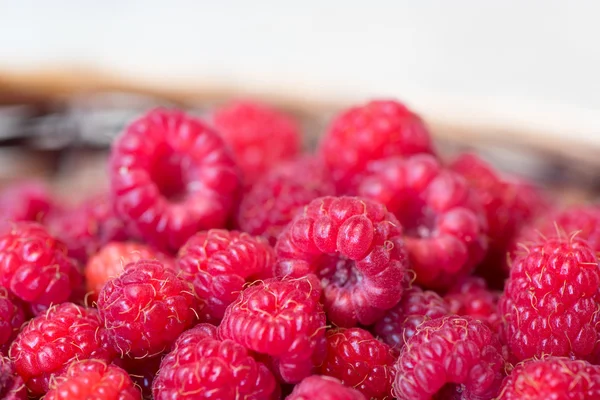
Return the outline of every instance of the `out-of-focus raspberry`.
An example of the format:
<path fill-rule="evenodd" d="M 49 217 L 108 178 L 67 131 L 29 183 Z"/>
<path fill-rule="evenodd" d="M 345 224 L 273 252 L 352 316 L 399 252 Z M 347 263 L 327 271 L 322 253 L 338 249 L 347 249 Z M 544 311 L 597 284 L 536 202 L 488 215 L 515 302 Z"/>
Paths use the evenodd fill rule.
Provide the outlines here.
<path fill-rule="evenodd" d="M 0 356 L 8 354 L 8 348 L 18 333 L 26 318 L 24 305 L 17 299 L 4 287 L 0 286 Z"/>
<path fill-rule="evenodd" d="M 472 276 L 464 278 L 448 291 L 444 298 L 448 305 L 451 313 L 459 315 L 467 315 L 485 322 L 494 332 L 498 331 L 501 320 L 497 310 L 498 302 L 501 292 L 493 291 L 488 288 L 484 279 L 479 277 Z"/>
<path fill-rule="evenodd" d="M 22 181 L 6 187 L 0 191 L 0 220 L 5 221 L 27 221 L 42 222 L 45 217 L 54 206 L 52 197 L 47 187 L 43 182 L 31 180 L 29 181 Z"/>
<path fill-rule="evenodd" d="M 0 398 L 4 400 L 27 400 L 27 389 L 21 377 L 16 373 L 13 362 L 7 357 L 0 356 Z"/>
<path fill-rule="evenodd" d="M 294 387 L 293 392 L 285 400 L 312 400 L 316 399 L 323 400 L 368 400 L 360 391 L 343 385 L 339 380 L 332 377 L 326 376 L 313 375 L 304 379 L 304 380 Z"/>

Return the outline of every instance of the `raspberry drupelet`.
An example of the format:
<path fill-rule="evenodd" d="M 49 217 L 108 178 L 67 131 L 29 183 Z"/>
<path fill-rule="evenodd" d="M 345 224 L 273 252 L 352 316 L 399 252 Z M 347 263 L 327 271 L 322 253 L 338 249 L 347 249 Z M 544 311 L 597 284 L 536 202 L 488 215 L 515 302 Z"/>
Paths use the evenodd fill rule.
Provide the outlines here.
<path fill-rule="evenodd" d="M 190 238 L 180 250 L 177 261 L 182 279 L 192 283 L 199 302 L 203 304 L 200 308 L 200 320 L 217 324 L 223 317 L 226 308 L 235 300 L 245 284 L 254 280 L 272 277 L 275 260 L 275 252 L 265 239 L 240 232 L 215 229 L 198 233 Z"/>
<path fill-rule="evenodd" d="M 317 279 L 313 274 L 302 278 L 276 279 L 269 279 L 244 289 L 236 301 L 229 306 L 219 327 L 219 335 L 224 339 L 230 339 L 257 353 L 264 354 L 272 357 L 274 370 L 285 383 L 297 383 L 310 374 L 322 362 L 326 346 L 325 335 L 326 317 L 319 300 L 321 290 Z"/>
<path fill-rule="evenodd" d="M 52 237 L 43 225 L 33 222 L 17 222 L 9 225 L 7 229 L 0 234 L 0 285 L 6 287 L 15 296 L 26 302 L 43 305 L 59 304 L 67 300 L 75 290 L 81 286 L 82 282 L 81 273 L 75 261 L 68 257 L 66 245 Z"/>
<path fill-rule="evenodd" d="M 105 332 L 101 325 L 97 310 L 83 307 L 70 303 L 65 303 L 49 308 L 46 314 L 40 315 L 31 320 L 24 326 L 11 345 L 9 353 L 17 372 L 24 380 L 27 387 L 32 395 L 42 395 L 48 390 L 50 381 L 65 371 L 70 363 L 75 360 L 96 359 L 110 362 L 114 356 L 114 352 L 106 344 L 106 337 Z"/>
<path fill-rule="evenodd" d="M 238 196 L 240 181 L 238 169 L 225 144 L 218 134 L 201 121 L 180 111 L 156 109 L 131 123 L 113 144 L 109 165 L 111 173 L 111 191 L 117 215 L 139 232 L 148 243 L 162 250 L 176 252 L 187 239 L 199 230 L 224 227 Z"/>
<path fill-rule="evenodd" d="M 107 331 L 108 340 L 118 353 L 139 358 L 150 357 L 168 349 L 181 333 L 197 322 L 196 300 L 191 285 L 178 277 L 176 273 L 158 260 L 140 260 L 126 265 L 122 274 L 106 283 L 101 290 L 97 303 L 100 317 Z"/>
<path fill-rule="evenodd" d="M 9 291 L 0 285 L 0 357 L 8 354 L 8 349 L 12 341 L 17 335 L 26 319 L 24 304 L 9 293 Z"/>
<path fill-rule="evenodd" d="M 226 143 L 233 151 L 236 160 L 241 170 L 245 184 L 251 185 L 263 174 L 281 162 L 292 158 L 298 154 L 301 148 L 301 136 L 296 122 L 285 114 L 265 104 L 254 101 L 238 100 L 225 105 L 215 110 L 212 118 L 215 127 Z"/>
<path fill-rule="evenodd" d="M 396 373 L 393 388 L 394 396 L 401 400 L 458 399 L 473 400 L 494 398 L 498 393 L 503 376 L 505 364 L 500 343 L 491 330 L 482 322 L 469 317 L 447 316 L 426 322 L 419 326 L 415 335 L 407 341 L 395 365 Z"/>
<path fill-rule="evenodd" d="M 369 162 L 396 156 L 407 156 L 422 153 L 434 153 L 429 132 L 420 117 L 398 101 L 390 100 L 375 100 L 366 104 L 353 107 L 343 112 L 333 120 L 328 130 L 322 140 L 318 151 L 325 161 L 338 188 L 339 193 L 346 193 L 354 187 L 356 179 L 365 169 Z"/>
<path fill-rule="evenodd" d="M 0 221 L 25 221 L 42 222 L 46 216 L 54 207 L 54 203 L 48 188 L 43 182 L 32 180 L 26 180 L 8 186 L 0 192 Z"/>
<path fill-rule="evenodd" d="M 501 293 L 488 289 L 485 281 L 482 277 L 470 276 L 464 278 L 448 291 L 444 297 L 449 307 L 451 313 L 459 315 L 467 315 L 485 322 L 494 332 L 498 331 L 501 320 L 497 310 L 498 301 Z"/>
<path fill-rule="evenodd" d="M 479 199 L 463 177 L 443 167 L 437 159 L 430 155 L 417 155 L 409 158 L 397 157 L 370 163 L 364 177 L 360 181 L 357 191 L 358 195 L 381 203 L 398 218 L 406 234 L 406 243 L 412 266 L 416 273 L 416 282 L 423 286 L 434 289 L 447 289 L 463 276 L 467 276 L 483 258 L 487 249 L 487 225 Z"/>
<path fill-rule="evenodd" d="M 0 398 L 4 400 L 27 400 L 27 389 L 21 377 L 16 373 L 13 362 L 7 357 L 0 356 Z"/>
<path fill-rule="evenodd" d="M 566 356 L 593 361 L 599 361 L 600 323 L 600 268 L 596 252 L 586 241 L 575 236 L 542 238 L 531 244 L 512 263 L 510 274 L 498 304 L 498 310 L 502 318 L 501 335 L 510 350 L 515 362 L 545 355 Z"/>
<path fill-rule="evenodd" d="M 175 343 L 172 350 L 163 358 L 159 371 L 153 383 L 153 395 L 155 400 L 170 400 L 174 399 L 189 400 L 200 399 L 275 400 L 272 396 L 276 393 L 277 383 L 267 366 L 253 358 L 252 353 L 241 345 L 227 339 L 219 340 L 217 333 L 217 328 L 209 324 L 201 324 L 183 333 Z"/>
<path fill-rule="evenodd" d="M 293 392 L 285 400 L 312 400 L 316 399 L 323 400 L 368 400 L 360 391 L 343 385 L 339 380 L 332 377 L 326 376 L 313 375 L 304 379 L 304 380 L 294 387 Z"/>
<path fill-rule="evenodd" d="M 302 213 L 297 215 L 280 236 L 276 248 L 278 259 L 277 272 L 279 276 L 300 277 L 310 273 L 316 274 L 323 289 L 322 299 L 329 321 L 341 327 L 353 327 L 358 323 L 370 325 L 380 318 L 386 310 L 396 305 L 400 299 L 403 291 L 403 282 L 408 265 L 408 258 L 405 251 L 401 226 L 395 217 L 380 204 L 370 200 L 353 197 L 324 197 L 313 200 Z"/>
<path fill-rule="evenodd" d="M 50 388 L 43 400 L 140 400 L 141 396 L 140 390 L 136 387 L 127 372 L 121 368 L 113 364 L 109 364 L 103 360 L 93 359 L 77 361 L 70 364 L 65 374 L 54 379 L 51 383 Z"/>

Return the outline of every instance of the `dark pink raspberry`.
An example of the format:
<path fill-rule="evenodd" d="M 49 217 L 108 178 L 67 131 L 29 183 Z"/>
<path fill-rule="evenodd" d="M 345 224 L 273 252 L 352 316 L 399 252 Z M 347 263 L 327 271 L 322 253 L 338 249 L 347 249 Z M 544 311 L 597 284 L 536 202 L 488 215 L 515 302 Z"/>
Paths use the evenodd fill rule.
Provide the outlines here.
<path fill-rule="evenodd" d="M 340 380 L 345 386 L 352 387 L 358 390 L 367 398 L 376 400 L 391 398 L 391 388 L 394 377 L 393 365 L 396 359 L 388 345 L 376 339 L 367 331 L 360 328 L 339 328 L 327 331 L 327 356 L 320 369 L 321 374 L 334 377 Z"/>
<path fill-rule="evenodd" d="M 395 306 L 402 296 L 404 276 L 408 265 L 408 259 L 405 252 L 401 226 L 395 217 L 380 204 L 372 201 L 355 197 L 323 197 L 312 201 L 301 214 L 297 215 L 279 238 L 276 249 L 280 261 L 277 267 L 278 275 L 300 277 L 314 272 L 320 280 L 323 291 L 323 301 L 329 319 L 335 324 L 342 327 L 353 327 L 359 322 L 365 325 L 372 324 L 384 314 L 385 310 Z"/>
<path fill-rule="evenodd" d="M 391 309 L 386 311 L 385 315 L 374 325 L 374 331 L 379 338 L 392 347 L 395 352 L 398 352 L 415 333 L 419 325 L 429 320 L 449 315 L 450 311 L 448 306 L 440 295 L 432 291 L 425 290 L 415 286 L 405 291 L 399 303 Z"/>
<path fill-rule="evenodd" d="M 273 358 L 275 370 L 286 383 L 296 383 L 309 376 L 316 366 L 320 364 L 324 356 L 325 346 L 325 329 L 326 317 L 319 300 L 321 292 L 317 278 L 313 274 L 302 278 L 292 279 L 269 279 L 244 289 L 236 301 L 229 306 L 219 328 L 219 335 L 224 339 L 230 339 L 255 352 L 268 355 Z"/>
<path fill-rule="evenodd" d="M 358 195 L 385 205 L 399 220 L 406 233 L 406 243 L 412 266 L 416 273 L 416 283 L 434 289 L 446 289 L 455 283 L 460 277 L 468 275 L 483 258 L 487 249 L 486 222 L 479 199 L 463 177 L 442 167 L 437 159 L 429 155 L 418 155 L 406 159 L 397 157 L 368 164 L 368 171 L 358 187 Z"/>
<path fill-rule="evenodd" d="M 274 245 L 278 236 L 287 225 L 302 208 L 316 198 L 335 194 L 335 188 L 322 162 L 314 157 L 305 157 L 276 166 L 255 183 L 242 199 L 237 216 L 237 224 L 241 230 L 254 235 L 260 235 L 268 239 L 270 243 Z"/>
<path fill-rule="evenodd" d="M 32 222 L 19 222 L 10 225 L 8 229 L 0 234 L 0 285 L 6 287 L 17 297 L 27 302 L 44 305 L 59 304 L 67 300 L 75 290 L 82 285 L 82 277 L 78 267 L 74 261 L 67 256 L 67 249 L 63 243 L 53 238 L 42 225 Z"/>
<path fill-rule="evenodd" d="M 512 264 L 510 275 L 499 301 L 498 310 L 502 318 L 501 334 L 516 361 L 546 355 L 575 357 L 581 359 L 598 360 L 600 337 L 600 269 L 596 251 L 585 241 L 577 237 L 552 237 L 542 238 L 531 244 Z"/>
<path fill-rule="evenodd" d="M 34 318 L 26 324 L 13 342 L 10 348 L 10 356 L 14 363 L 17 372 L 24 380 L 31 394 L 36 395 L 42 395 L 48 390 L 50 382 L 57 376 L 65 372 L 70 363 L 75 360 L 96 359 L 110 362 L 115 355 L 106 344 L 106 336 L 96 309 L 82 307 L 71 303 L 64 303 L 49 309 L 47 313 Z"/>
<path fill-rule="evenodd" d="M 473 400 L 494 398 L 498 393 L 502 381 L 505 364 L 500 343 L 491 330 L 482 322 L 469 317 L 447 316 L 426 322 L 419 326 L 415 335 L 407 341 L 396 363 L 396 374 L 393 386 L 394 395 L 400 400 L 457 399 Z"/>
<path fill-rule="evenodd" d="M 98 299 L 98 310 L 111 344 L 120 354 L 141 358 L 158 354 L 169 348 L 181 333 L 192 326 L 197 320 L 195 295 L 190 284 L 179 278 L 175 272 L 157 260 L 140 260 L 126 265 L 122 274 L 106 283 L 101 290 Z"/>
<path fill-rule="evenodd" d="M 4 354 L 8 354 L 8 349 L 13 340 L 17 335 L 26 318 L 24 305 L 12 295 L 9 292 L 6 288 L 0 286 L 0 357 Z"/>
<path fill-rule="evenodd" d="M 316 399 L 323 400 L 368 400 L 363 394 L 357 390 L 343 385 L 339 380 L 332 377 L 326 376 L 313 375 L 304 379 L 295 387 L 293 391 L 285 400 L 312 400 Z"/>
<path fill-rule="evenodd" d="M 149 243 L 160 249 L 175 252 L 195 233 L 201 230 L 224 227 L 237 199 L 240 181 L 237 167 L 223 141 L 219 135 L 199 120 L 176 110 L 155 109 L 129 125 L 113 145 L 110 162 L 111 178 L 111 190 L 117 214 L 127 223 L 132 225 Z"/>
<path fill-rule="evenodd" d="M 27 389 L 21 377 L 16 373 L 13 362 L 7 357 L 0 356 L 0 397 L 4 400 L 27 400 Z"/>
<path fill-rule="evenodd" d="M 343 112 L 333 120 L 320 145 L 319 152 L 327 164 L 341 194 L 354 186 L 356 178 L 364 171 L 368 163 L 375 160 L 379 160 L 395 156 L 407 156 L 422 153 L 434 153 L 429 132 L 421 119 L 404 105 L 394 100 L 375 100 L 364 105 L 353 107 Z"/>
<path fill-rule="evenodd" d="M 235 101 L 218 108 L 213 115 L 213 120 L 215 127 L 233 151 L 237 162 L 242 172 L 246 184 L 251 185 L 263 174 L 280 162 L 290 159 L 297 155 L 301 148 L 301 136 L 296 122 L 281 112 L 267 105 L 254 101 Z"/>
<path fill-rule="evenodd" d="M 236 300 L 237 296 L 247 282 L 251 282 L 259 278 L 271 277 L 275 260 L 275 253 L 271 246 L 263 238 L 250 236 L 246 233 L 214 229 L 198 233 L 190 238 L 180 250 L 177 262 L 181 273 L 181 278 L 193 284 L 196 296 L 203 305 L 200 309 L 200 320 L 209 322 L 218 323 L 223 317 L 227 306 Z"/>
<path fill-rule="evenodd" d="M 493 291 L 488 288 L 484 279 L 479 277 L 472 276 L 464 278 L 448 291 L 444 298 L 448 305 L 451 313 L 459 315 L 467 315 L 485 322 L 494 332 L 498 331 L 501 320 L 497 310 L 498 302 L 501 292 Z"/>
<path fill-rule="evenodd" d="M 552 399 L 569 400 L 578 400 L 582 399 L 589 400 L 600 398 L 600 366 L 593 365 L 586 361 L 559 357 L 544 357 L 543 359 L 527 361 L 516 366 L 504 381 L 498 400 Z"/>
<path fill-rule="evenodd" d="M 118 360 L 121 367 L 127 371 L 135 385 L 139 387 L 142 394 L 142 398 L 146 400 L 153 400 L 152 395 L 152 388 L 153 382 L 158 372 L 162 358 L 166 354 L 161 354 L 151 357 L 139 358 L 125 357 L 122 359 Z"/>
<path fill-rule="evenodd" d="M 50 193 L 47 187 L 43 182 L 31 180 L 16 183 L 4 188 L 0 193 L 0 220 L 13 221 L 27 221 L 42 222 L 46 216 L 53 207 L 53 201 Z"/>
<path fill-rule="evenodd" d="M 209 324 L 200 324 L 195 327 L 183 333 L 174 345 L 173 349 L 163 359 L 153 385 L 153 395 L 155 400 L 164 400 L 179 399 L 183 400 L 206 399 L 265 400 L 271 399 L 276 390 L 277 382 L 267 367 L 254 359 L 251 353 L 244 347 L 231 340 L 219 340 L 217 333 L 217 328 Z"/>

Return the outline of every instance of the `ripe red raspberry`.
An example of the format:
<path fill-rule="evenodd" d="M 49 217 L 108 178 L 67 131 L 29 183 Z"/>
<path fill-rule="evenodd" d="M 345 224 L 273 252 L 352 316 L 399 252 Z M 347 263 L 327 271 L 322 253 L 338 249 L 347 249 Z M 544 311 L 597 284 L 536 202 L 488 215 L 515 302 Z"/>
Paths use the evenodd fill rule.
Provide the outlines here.
<path fill-rule="evenodd" d="M 393 386 L 394 395 L 401 400 L 427 400 L 432 398 L 449 399 L 490 399 L 497 395 L 503 377 L 504 361 L 500 344 L 496 337 L 484 323 L 469 317 L 447 316 L 426 322 L 419 326 L 415 335 L 407 341 L 396 363 L 396 374 Z"/>
<path fill-rule="evenodd" d="M 344 385 L 357 389 L 369 399 L 385 399 L 391 397 L 391 387 L 394 377 L 393 365 L 396 358 L 388 345 L 374 338 L 368 331 L 358 328 L 345 329 L 339 328 L 327 331 L 327 356 L 320 369 L 321 374 L 338 378 Z"/>
<path fill-rule="evenodd" d="M 413 269 L 417 272 L 416 282 L 424 286 L 435 289 L 446 289 L 461 277 L 468 275 L 483 258 L 487 249 L 486 223 L 479 200 L 464 178 L 457 174 L 442 167 L 437 159 L 429 155 L 418 155 L 405 159 L 397 157 L 369 164 L 369 170 L 358 186 L 358 195 L 385 205 L 399 220 L 406 232 L 406 242 Z"/>
<path fill-rule="evenodd" d="M 251 353 L 244 347 L 230 340 L 219 340 L 217 334 L 217 328 L 209 324 L 200 324 L 181 335 L 174 345 L 173 349 L 163 359 L 153 385 L 154 400 L 166 400 L 177 399 L 186 400 L 201 399 L 268 400 L 276 390 L 277 382 L 267 367 L 254 359 Z"/>
<path fill-rule="evenodd" d="M 70 297 L 73 291 L 82 284 L 82 276 L 75 262 L 67 256 L 67 249 L 63 243 L 53 238 L 42 225 L 32 222 L 18 222 L 11 225 L 8 230 L 0 234 L 0 285 L 6 287 L 17 297 L 27 302 L 44 305 L 57 304 L 64 302 Z"/>
<path fill-rule="evenodd" d="M 34 318 L 26 324 L 13 342 L 9 352 L 18 373 L 24 380 L 31 394 L 36 395 L 44 394 L 48 389 L 49 382 L 57 375 L 64 373 L 70 363 L 75 360 L 98 359 L 110 362 L 114 354 L 106 345 L 106 337 L 101 325 L 98 313 L 95 309 L 82 307 L 71 303 L 64 303 L 49 309 L 47 313 Z"/>
<path fill-rule="evenodd" d="M 160 249 L 176 252 L 187 239 L 199 230 L 223 227 L 237 199 L 239 184 L 239 175 L 236 165 L 220 136 L 201 121 L 182 112 L 159 109 L 152 111 L 130 124 L 119 138 L 114 142 L 110 161 L 111 179 L 111 190 L 117 214 L 136 229 L 149 243 Z"/>
<path fill-rule="evenodd" d="M 183 279 L 193 284 L 197 298 L 203 305 L 200 312 L 200 320 L 209 322 L 218 323 L 223 317 L 227 306 L 234 302 L 245 284 L 260 278 L 271 277 L 275 260 L 275 254 L 272 248 L 264 239 L 236 231 L 214 230 L 201 232 L 191 237 L 188 241 L 180 250 L 178 258 L 178 265 Z"/>
<path fill-rule="evenodd" d="M 550 237 L 546 239 L 542 238 L 529 246 L 527 250 L 513 262 L 508 280 L 499 301 L 498 310 L 503 319 L 501 330 L 503 338 L 517 361 L 544 355 L 567 356 L 594 361 L 598 358 L 600 335 L 600 268 L 595 250 L 585 241 L 579 238 Z"/>
<path fill-rule="evenodd" d="M 53 380 L 47 393 L 43 400 L 86 400 L 90 399 L 99 400 L 138 400 L 142 397 L 139 389 L 135 386 L 127 372 L 121 368 L 113 364 L 109 364 L 102 360 L 91 359 L 71 363 L 65 374 Z"/>
<path fill-rule="evenodd" d="M 316 399 L 323 400 L 368 400 L 360 391 L 345 386 L 337 379 L 327 376 L 314 375 L 306 378 L 294 388 L 293 392 L 285 400 L 312 400 Z"/>
<path fill-rule="evenodd" d="M 279 234 L 302 208 L 316 198 L 335 194 L 335 188 L 322 162 L 314 157 L 305 157 L 296 160 L 278 165 L 258 180 L 242 199 L 237 216 L 237 224 L 240 229 L 253 235 L 261 235 L 268 239 L 273 246 Z"/>
<path fill-rule="evenodd" d="M 355 180 L 365 169 L 369 162 L 396 156 L 406 156 L 422 153 L 434 153 L 429 133 L 421 118 L 399 102 L 392 100 L 375 100 L 364 105 L 353 107 L 345 111 L 335 118 L 321 142 L 319 151 L 329 168 L 340 192 L 344 193 L 354 186 Z"/>
<path fill-rule="evenodd" d="M 262 175 L 278 163 L 292 158 L 299 153 L 301 146 L 301 137 L 296 122 L 283 113 L 268 106 L 254 101 L 234 101 L 214 111 L 213 120 L 215 127 L 233 151 L 234 155 L 243 175 L 245 183 L 251 185 Z"/>
<path fill-rule="evenodd" d="M 501 292 L 489 290 L 484 279 L 479 277 L 471 276 L 464 278 L 448 291 L 444 298 L 448 305 L 451 313 L 459 315 L 467 315 L 485 322 L 494 332 L 498 331 L 501 320 L 497 310 L 498 302 Z"/>
<path fill-rule="evenodd" d="M 27 400 L 27 389 L 22 379 L 15 371 L 13 362 L 7 357 L 0 356 L 0 397 L 4 400 Z"/>
<path fill-rule="evenodd" d="M 375 334 L 386 343 L 397 353 L 415 333 L 419 325 L 429 320 L 445 316 L 450 314 L 449 307 L 439 295 L 432 291 L 424 291 L 420 288 L 415 286 L 405 291 L 400 302 L 394 307 L 386 312 L 384 316 L 375 324 L 374 329 Z"/>
<path fill-rule="evenodd" d="M 43 182 L 35 181 L 32 180 L 19 182 L 5 188 L 0 193 L 0 220 L 15 221 L 32 221 L 41 222 L 48 213 L 53 208 L 53 202 L 48 189 Z"/>
<path fill-rule="evenodd" d="M 20 301 L 10 294 L 6 288 L 0 286 L 0 357 L 4 354 L 8 354 L 8 349 L 13 340 L 17 335 L 26 318 L 24 306 Z"/>
<path fill-rule="evenodd" d="M 540 360 L 532 360 L 518 365 L 504 381 L 498 400 L 532 400 L 536 399 L 577 400 L 581 399 L 590 400 L 600 398 L 600 366 L 594 365 L 582 360 L 575 360 L 559 357 L 546 357 Z"/>
<path fill-rule="evenodd" d="M 197 321 L 195 296 L 190 285 L 178 277 L 175 272 L 157 260 L 141 260 L 126 265 L 122 274 L 106 283 L 100 292 L 98 300 L 98 309 L 110 343 L 120 354 L 135 357 L 146 357 L 160 353 L 169 348 L 178 336 Z"/>
<path fill-rule="evenodd" d="M 398 303 L 403 291 L 403 280 L 408 264 L 399 222 L 384 206 L 369 200 L 353 197 L 323 197 L 312 201 L 301 214 L 297 215 L 280 237 L 276 247 L 277 254 L 280 259 L 277 268 L 279 276 L 299 277 L 313 272 L 319 277 L 323 291 L 323 300 L 328 318 L 335 324 L 342 327 L 352 327 L 358 322 L 365 325 L 372 324 L 383 315 L 385 311 Z"/>
<path fill-rule="evenodd" d="M 224 339 L 231 339 L 251 350 L 274 358 L 275 371 L 281 375 L 282 380 L 288 383 L 296 383 L 310 375 L 316 365 L 320 364 L 324 356 L 325 346 L 325 314 L 319 301 L 320 289 L 317 278 L 312 274 L 303 278 L 278 280 L 270 279 L 245 289 L 241 292 L 237 300 L 228 307 L 219 329 L 219 335 Z"/>

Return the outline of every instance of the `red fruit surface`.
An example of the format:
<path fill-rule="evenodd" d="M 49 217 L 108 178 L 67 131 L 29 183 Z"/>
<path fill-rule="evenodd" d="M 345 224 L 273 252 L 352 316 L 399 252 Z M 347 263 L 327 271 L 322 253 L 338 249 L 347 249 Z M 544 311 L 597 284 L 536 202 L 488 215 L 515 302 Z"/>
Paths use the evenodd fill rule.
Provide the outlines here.
<path fill-rule="evenodd" d="M 237 296 L 247 282 L 251 282 L 259 278 L 271 277 L 275 260 L 275 254 L 272 248 L 264 239 L 236 231 L 216 230 L 217 229 L 198 233 L 190 238 L 180 250 L 177 261 L 181 274 L 181 278 L 193 284 L 197 298 L 204 305 L 200 307 L 200 320 L 209 322 L 218 323 L 223 317 L 227 306 L 236 300 Z"/>
<path fill-rule="evenodd" d="M 27 389 L 22 379 L 15 371 L 13 362 L 7 357 L 0 356 L 0 398 L 4 400 L 27 400 Z"/>
<path fill-rule="evenodd" d="M 140 358 L 125 357 L 121 359 L 119 364 L 130 376 L 135 385 L 139 387 L 142 394 L 142 399 L 152 400 L 152 388 L 153 382 L 158 372 L 162 358 L 166 354 L 161 354 L 151 357 Z"/>
<path fill-rule="evenodd" d="M 482 322 L 469 317 L 447 316 L 426 322 L 419 326 L 415 335 L 407 341 L 396 363 L 396 374 L 393 388 L 395 396 L 400 400 L 459 399 L 469 400 L 492 399 L 498 394 L 504 371 L 504 361 L 500 344 L 493 332 Z"/>
<path fill-rule="evenodd" d="M 339 380 L 328 376 L 314 375 L 306 378 L 296 386 L 293 391 L 285 400 L 312 400 L 316 399 L 323 400 L 368 400 L 363 394 L 357 390 L 343 385 Z"/>
<path fill-rule="evenodd" d="M 97 304 L 101 319 L 107 331 L 108 340 L 118 353 L 138 358 L 149 357 L 160 353 L 169 348 L 181 333 L 192 326 L 197 320 L 195 296 L 191 285 L 179 278 L 175 272 L 157 260 L 141 260 L 126 265 L 122 274 L 106 283 L 100 292 Z"/>
<path fill-rule="evenodd" d="M 314 272 L 319 278 L 323 291 L 322 299 L 329 319 L 335 324 L 342 327 L 353 327 L 359 322 L 365 325 L 372 324 L 382 316 L 386 310 L 396 305 L 402 296 L 404 278 L 408 265 L 408 258 L 405 252 L 401 226 L 395 217 L 383 206 L 373 201 L 354 197 L 323 197 L 312 201 L 290 224 L 281 235 L 276 246 L 279 262 L 277 268 L 277 275 L 299 277 Z"/>
<path fill-rule="evenodd" d="M 70 303 L 64 303 L 49 309 L 47 313 L 36 317 L 26 324 L 13 342 L 9 353 L 11 358 L 14 362 L 17 373 L 22 377 L 32 395 L 42 395 L 48 390 L 50 381 L 56 376 L 65 372 L 70 363 L 75 360 L 98 359 L 110 362 L 115 355 L 106 345 L 106 337 L 101 325 L 97 310 L 83 307 Z"/>
<path fill-rule="evenodd" d="M 29 221 L 42 222 L 53 207 L 53 201 L 50 192 L 43 182 L 32 180 L 26 180 L 15 183 L 4 188 L 0 192 L 0 220 L 5 221 Z"/>
<path fill-rule="evenodd" d="M 395 156 L 407 156 L 422 153 L 434 153 L 429 132 L 421 119 L 404 105 L 394 100 L 375 100 L 366 104 L 353 107 L 344 111 L 334 119 L 322 140 L 318 151 L 325 161 L 337 186 L 340 193 L 345 193 L 354 186 L 356 178 L 363 172 L 371 161 L 384 159 Z"/>
<path fill-rule="evenodd" d="M 231 340 L 219 340 L 217 333 L 217 328 L 209 324 L 201 324 L 183 333 L 174 345 L 173 349 L 162 360 L 159 371 L 153 385 L 154 400 L 167 400 L 178 399 L 182 400 L 207 399 L 262 400 L 269 400 L 276 391 L 277 382 L 267 367 L 254 359 L 250 351 Z"/>
<path fill-rule="evenodd" d="M 71 363 L 65 374 L 53 380 L 50 388 L 43 400 L 141 400 L 141 395 L 140 390 L 135 386 L 127 372 L 121 368 L 113 364 L 109 364 L 104 361 L 95 359 L 90 359 Z"/>
<path fill-rule="evenodd" d="M 483 258 L 487 249 L 486 222 L 479 199 L 463 177 L 449 170 L 443 168 L 439 161 L 431 155 L 418 155 L 408 158 L 396 157 L 368 164 L 368 173 L 361 179 L 358 189 L 359 195 L 385 205 L 389 211 L 397 217 L 406 233 L 406 243 L 412 266 L 416 273 L 416 283 L 426 287 L 436 289 L 447 289 L 460 278 L 469 274 Z"/>
<path fill-rule="evenodd" d="M 275 369 L 283 381 L 289 383 L 296 383 L 309 376 L 316 366 L 322 362 L 326 345 L 325 338 L 325 314 L 319 301 L 320 287 L 317 279 L 313 274 L 302 278 L 292 279 L 269 279 L 245 289 L 241 292 L 237 300 L 228 307 L 219 329 L 220 338 L 232 340 L 255 352 L 272 356 Z"/>
<path fill-rule="evenodd" d="M 479 277 L 472 276 L 464 278 L 448 291 L 444 298 L 448 305 L 451 313 L 459 315 L 467 315 L 485 322 L 494 332 L 498 331 L 501 320 L 497 310 L 498 302 L 501 292 L 493 291 L 488 288 L 484 279 Z"/>
<path fill-rule="evenodd" d="M 265 104 L 254 101 L 240 101 L 230 102 L 214 111 L 213 118 L 214 126 L 227 144 L 233 151 L 236 160 L 241 170 L 246 184 L 251 185 L 263 174 L 281 162 L 292 158 L 298 154 L 301 148 L 301 136 L 296 122 L 285 114 Z"/>
<path fill-rule="evenodd" d="M 17 335 L 26 318 L 24 305 L 12 295 L 9 292 L 6 288 L 0 286 L 0 356 L 8 354 L 8 349 L 13 340 Z"/>
<path fill-rule="evenodd" d="M 109 165 L 111 173 L 111 191 L 116 212 L 126 223 L 130 224 L 152 245 L 162 250 L 176 252 L 192 235 L 201 230 L 223 227 L 227 220 L 237 199 L 240 182 L 237 167 L 223 141 L 218 134 L 201 121 L 180 111 L 157 109 L 150 112 L 131 123 L 113 144 Z"/>

